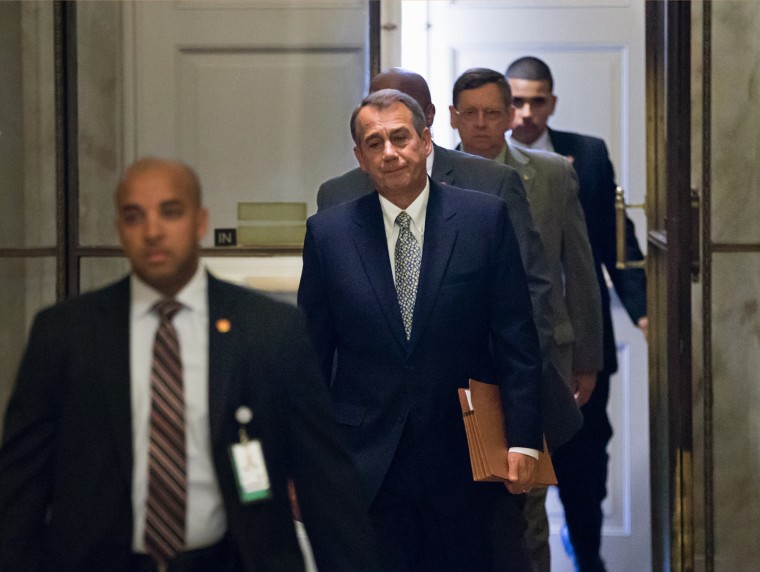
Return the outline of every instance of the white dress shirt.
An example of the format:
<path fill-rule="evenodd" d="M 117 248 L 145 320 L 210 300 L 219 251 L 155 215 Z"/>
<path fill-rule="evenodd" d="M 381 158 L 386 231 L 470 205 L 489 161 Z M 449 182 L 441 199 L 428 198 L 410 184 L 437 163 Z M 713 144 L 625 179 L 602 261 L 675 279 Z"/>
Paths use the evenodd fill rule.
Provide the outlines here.
<path fill-rule="evenodd" d="M 533 149 L 554 152 L 554 149 L 550 138 L 548 129 L 545 129 L 536 141 L 529 145 L 523 143 L 512 137 L 512 131 L 507 132 L 510 143 L 520 148 Z"/>
<path fill-rule="evenodd" d="M 208 546 L 220 540 L 226 531 L 226 515 L 212 460 L 208 407 L 208 338 L 209 324 L 206 270 L 200 266 L 190 281 L 174 298 L 184 306 L 172 319 L 178 334 L 182 364 L 185 407 L 185 430 L 187 470 L 186 545 L 188 549 Z M 154 339 L 159 323 L 159 316 L 150 310 L 163 296 L 132 273 L 130 287 L 131 296 L 130 315 L 130 368 L 133 462 L 132 488 L 133 524 L 133 551 L 144 554 L 145 506 L 147 495 L 149 434 L 149 421 L 151 402 L 150 377 Z"/>

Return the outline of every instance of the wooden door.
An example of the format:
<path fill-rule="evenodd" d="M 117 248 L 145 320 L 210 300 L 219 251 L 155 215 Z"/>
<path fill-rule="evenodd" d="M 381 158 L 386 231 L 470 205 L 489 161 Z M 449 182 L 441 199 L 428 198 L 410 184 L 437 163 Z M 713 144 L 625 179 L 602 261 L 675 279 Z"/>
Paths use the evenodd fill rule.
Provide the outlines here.
<path fill-rule="evenodd" d="M 368 7 L 366 0 L 181 0 L 125 3 L 126 46 L 124 102 L 127 158 L 149 154 L 177 156 L 196 168 L 205 186 L 211 228 L 237 227 L 237 203 L 248 201 L 305 201 L 309 214 L 316 211 L 316 190 L 321 182 L 356 166 L 349 129 L 350 113 L 365 94 L 369 72 Z M 213 245 L 211 232 L 203 246 Z"/>

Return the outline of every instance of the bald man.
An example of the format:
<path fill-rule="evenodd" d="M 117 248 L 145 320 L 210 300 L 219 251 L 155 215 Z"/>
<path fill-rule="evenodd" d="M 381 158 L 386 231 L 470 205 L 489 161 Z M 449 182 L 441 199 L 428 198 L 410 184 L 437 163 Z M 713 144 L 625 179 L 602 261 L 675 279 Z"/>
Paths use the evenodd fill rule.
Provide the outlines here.
<path fill-rule="evenodd" d="M 132 273 L 114 284 L 43 310 L 36 317 L 8 410 L 0 458 L 0 567 L 4 572 L 45 570 L 146 572 L 151 571 L 304 571 L 304 565 L 289 508 L 286 481 L 292 478 L 298 490 L 302 515 L 319 570 L 375 570 L 372 539 L 357 476 L 330 419 L 328 397 L 298 311 L 249 290 L 216 279 L 201 266 L 199 242 L 208 225 L 198 179 L 191 169 L 178 162 L 149 158 L 133 163 L 120 181 L 116 195 L 116 227 Z"/>
<path fill-rule="evenodd" d="M 572 394 L 548 358 L 554 335 L 553 313 L 551 305 L 551 274 L 540 237 L 534 225 L 524 186 L 518 173 L 511 167 L 461 152 L 443 148 L 432 142 L 432 151 L 427 160 L 427 174 L 435 182 L 494 195 L 505 200 L 517 240 L 528 283 L 535 324 L 538 331 L 544 358 L 544 369 L 542 393 L 544 411 L 554 411 L 554 415 L 544 418 L 543 427 L 550 449 L 554 449 L 569 439 L 581 426 L 581 416 Z M 423 111 L 428 129 L 433 125 L 436 109 L 432 102 L 428 85 L 422 76 L 412 71 L 401 68 L 390 68 L 375 76 L 370 85 L 370 93 L 385 89 L 398 89 L 415 99 Z M 368 174 L 357 168 L 321 184 L 316 197 L 319 211 L 374 192 L 375 188 Z"/>

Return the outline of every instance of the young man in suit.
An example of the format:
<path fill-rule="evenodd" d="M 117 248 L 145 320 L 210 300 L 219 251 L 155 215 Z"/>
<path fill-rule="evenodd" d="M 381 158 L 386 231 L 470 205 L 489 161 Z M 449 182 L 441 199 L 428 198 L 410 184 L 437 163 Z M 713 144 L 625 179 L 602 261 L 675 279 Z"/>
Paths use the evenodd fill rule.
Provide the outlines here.
<path fill-rule="evenodd" d="M 522 548 L 522 529 L 516 495 L 532 489 L 541 434 L 540 395 L 541 355 L 526 281 L 506 203 L 497 198 L 436 183 L 427 177 L 426 160 L 433 147 L 423 111 L 412 98 L 396 90 L 381 90 L 366 97 L 352 115 L 351 126 L 357 160 L 372 179 L 376 192 L 319 212 L 307 221 L 303 272 L 298 296 L 326 376 L 336 367 L 330 390 L 334 411 L 345 440 L 371 494 L 370 516 L 379 539 L 383 570 L 390 572 L 453 572 L 524 571 L 528 563 Z M 473 483 L 466 437 L 456 391 L 472 377 L 499 385 L 508 414 L 506 420 L 511 447 L 508 456 L 510 483 Z"/>
<path fill-rule="evenodd" d="M 603 369 L 584 391 L 591 396 L 582 406 L 584 427 L 569 443 L 558 450 L 554 458 L 558 477 L 563 486 L 560 490 L 569 533 L 578 567 L 583 572 L 604 571 L 604 564 L 600 556 L 601 534 L 603 518 L 601 505 L 606 493 L 608 455 L 606 449 L 613 432 L 606 412 L 610 377 L 617 369 L 616 349 L 610 309 L 610 298 L 602 267 L 606 269 L 631 319 L 646 336 L 648 323 L 646 315 L 646 277 L 642 269 L 616 269 L 615 188 L 614 172 L 604 141 L 595 137 L 550 129 L 548 122 L 555 109 L 557 98 L 553 93 L 553 78 L 547 65 L 536 57 L 523 57 L 510 64 L 505 75 L 511 87 L 515 111 L 511 127 L 511 140 L 525 148 L 550 150 L 568 157 L 578 175 L 580 200 L 586 219 L 601 296 L 604 332 Z M 626 219 L 627 259 L 642 260 L 632 221 Z"/>
<path fill-rule="evenodd" d="M 509 215 L 518 243 L 529 287 L 534 318 L 544 355 L 544 369 L 542 395 L 544 410 L 554 412 L 549 416 L 544 416 L 543 426 L 548 445 L 552 450 L 568 440 L 580 427 L 582 422 L 580 413 L 571 393 L 548 357 L 554 334 L 551 300 L 552 278 L 543 245 L 534 224 L 524 187 L 519 174 L 511 167 L 458 151 L 443 148 L 433 142 L 431 152 L 426 161 L 426 170 L 431 179 L 439 183 L 477 191 L 500 197 L 507 203 Z M 412 97 L 423 109 L 426 125 L 430 129 L 434 121 L 436 109 L 431 100 L 429 88 L 424 78 L 415 72 L 401 68 L 390 68 L 373 77 L 369 89 L 370 93 L 383 89 L 396 89 Z M 329 180 L 320 186 L 317 196 L 317 207 L 321 210 L 374 192 L 374 185 L 368 173 L 358 167 L 340 176 Z"/>
<path fill-rule="evenodd" d="M 371 537 L 356 473 L 332 423 L 327 398 L 313 352 L 297 310 L 240 287 L 216 279 L 201 268 L 199 242 L 208 226 L 199 181 L 191 168 L 174 161 L 142 159 L 128 168 L 116 190 L 116 223 L 122 247 L 131 265 L 131 275 L 112 285 L 45 309 L 36 317 L 8 410 L 0 458 L 0 568 L 4 571 L 54 570 L 59 571 L 303 571 L 304 566 L 290 512 L 286 482 L 291 478 L 298 489 L 302 514 L 320 571 L 375 570 Z"/>
<path fill-rule="evenodd" d="M 501 73 L 484 68 L 466 70 L 456 81 L 453 88 L 453 104 L 450 108 L 451 126 L 458 130 L 464 150 L 514 167 L 523 176 L 532 214 L 544 245 L 552 276 L 552 300 L 554 332 L 550 353 L 553 364 L 577 394 L 580 404 L 589 398 L 582 391 L 601 369 L 602 327 L 599 291 L 584 217 L 578 197 L 577 177 L 567 160 L 553 153 L 522 151 L 509 146 L 504 137 L 510 126 L 513 110 L 509 86 Z M 548 537 L 549 530 L 545 507 L 546 489 L 540 489 L 527 496 L 525 510 L 529 530 L 526 539 L 534 572 L 548 571 L 550 564 Z M 550 409 L 545 415 L 554 415 Z"/>

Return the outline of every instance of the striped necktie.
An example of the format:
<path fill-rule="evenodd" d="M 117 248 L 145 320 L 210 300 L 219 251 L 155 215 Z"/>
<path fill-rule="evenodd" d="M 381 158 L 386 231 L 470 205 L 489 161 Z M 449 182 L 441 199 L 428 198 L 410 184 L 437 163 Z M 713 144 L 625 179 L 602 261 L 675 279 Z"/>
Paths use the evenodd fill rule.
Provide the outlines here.
<path fill-rule="evenodd" d="M 182 368 L 178 335 L 171 320 L 183 306 L 172 299 L 157 302 L 153 309 L 160 316 L 160 323 L 155 336 L 151 374 L 151 401 L 149 447 L 148 490 L 146 505 L 145 542 L 146 552 L 154 557 L 159 564 L 163 565 L 185 545 L 186 488 L 185 409 L 183 393 Z"/>
<path fill-rule="evenodd" d="M 395 267 L 397 295 L 400 307 L 407 340 L 410 339 L 420 269 L 421 255 L 420 247 L 410 228 L 411 218 L 405 211 L 401 211 L 394 221 L 399 225 L 400 230 L 395 247 Z"/>

